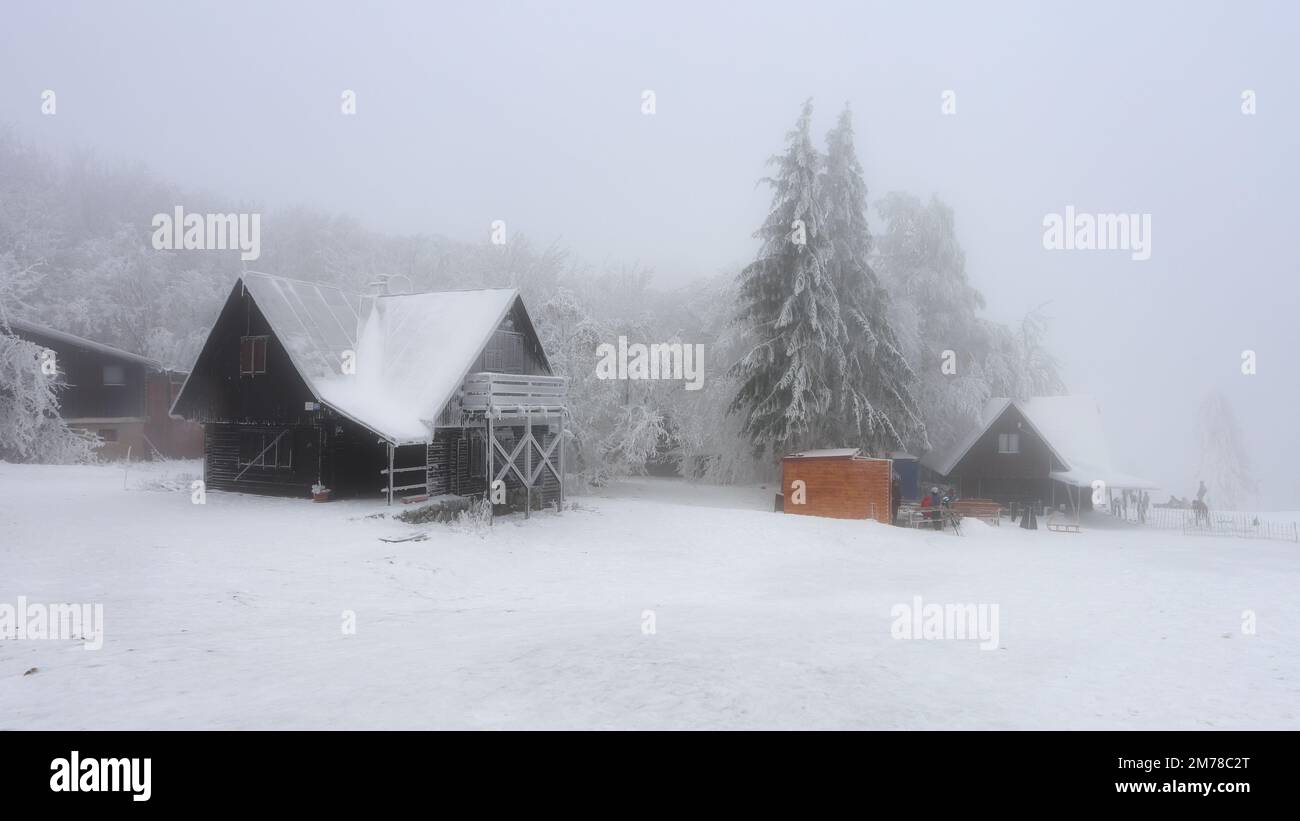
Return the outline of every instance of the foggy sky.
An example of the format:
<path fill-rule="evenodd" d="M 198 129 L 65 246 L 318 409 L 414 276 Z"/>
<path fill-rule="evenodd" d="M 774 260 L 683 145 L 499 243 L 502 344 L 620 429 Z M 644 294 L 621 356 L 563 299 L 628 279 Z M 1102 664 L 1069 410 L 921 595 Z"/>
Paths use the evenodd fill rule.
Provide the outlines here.
<path fill-rule="evenodd" d="M 15 123 L 22 137 L 57 148 L 93 148 L 101 157 L 141 162 L 169 180 L 269 208 L 299 203 L 353 215 L 371 228 L 484 240 L 494 219 L 543 243 L 557 239 L 591 263 L 640 261 L 668 288 L 751 260 L 769 192 L 754 185 L 808 96 L 815 98 L 819 141 L 847 100 L 855 110 L 858 145 L 872 199 L 898 188 L 953 205 L 970 276 L 987 297 L 990 317 L 1010 321 L 1044 302 L 1069 388 L 1096 396 L 1102 405 L 1117 466 L 1149 477 L 1183 496 L 1195 490 L 1194 412 L 1206 389 L 1221 387 L 1237 412 L 1267 507 L 1300 509 L 1297 346 L 1296 190 L 1300 181 L 1300 14 L 1292 3 L 845 3 L 505 3 L 425 4 L 89 3 L 8 4 L 0 15 L 0 122 Z M 1081 211 L 1152 214 L 1152 258 L 1138 263 L 1123 252 L 1044 251 L 1042 219 L 1069 205 Z M 1259 374 L 1240 374 L 1242 350 L 1258 351 Z M 343 88 L 357 92 L 357 116 L 338 112 Z M 57 92 L 58 115 L 41 116 L 40 93 Z M 941 92 L 956 91 L 957 115 L 941 115 Z M 1245 88 L 1257 92 L 1257 115 L 1240 113 Z M 657 114 L 640 113 L 645 88 L 657 94 Z"/>

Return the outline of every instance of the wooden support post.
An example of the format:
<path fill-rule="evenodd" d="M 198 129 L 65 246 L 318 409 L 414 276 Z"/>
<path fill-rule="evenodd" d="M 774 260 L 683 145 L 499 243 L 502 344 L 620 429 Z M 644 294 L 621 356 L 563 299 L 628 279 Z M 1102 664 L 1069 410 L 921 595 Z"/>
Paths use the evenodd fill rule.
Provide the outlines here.
<path fill-rule="evenodd" d="M 565 470 L 565 463 L 564 456 L 567 442 L 564 439 L 563 422 L 561 418 L 556 427 L 556 435 L 559 439 L 558 449 L 559 449 L 558 461 L 559 469 L 559 489 L 557 507 L 557 513 L 563 510 Z"/>
<path fill-rule="evenodd" d="M 533 451 L 531 413 L 525 412 L 525 469 L 524 473 L 528 480 L 525 484 L 526 499 L 525 518 L 530 518 L 531 507 L 532 473 L 532 455 Z"/>
<path fill-rule="evenodd" d="M 387 505 L 392 506 L 394 491 L 393 492 L 394 461 L 394 447 L 392 443 L 388 443 L 388 463 L 387 486 Z"/>
<path fill-rule="evenodd" d="M 495 430 L 490 409 L 487 416 L 487 436 L 485 440 L 485 445 L 487 449 L 487 471 L 486 475 L 488 484 L 487 491 L 487 497 L 489 508 L 489 523 L 493 524 L 494 520 L 493 485 L 495 480 L 494 461 L 494 444 Z"/>

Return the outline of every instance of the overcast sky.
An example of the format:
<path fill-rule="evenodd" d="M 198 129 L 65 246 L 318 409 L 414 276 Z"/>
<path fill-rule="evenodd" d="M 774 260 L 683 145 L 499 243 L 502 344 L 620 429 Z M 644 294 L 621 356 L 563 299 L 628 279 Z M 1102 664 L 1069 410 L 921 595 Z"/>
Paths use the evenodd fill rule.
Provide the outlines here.
<path fill-rule="evenodd" d="M 815 98 L 818 139 L 847 100 L 854 107 L 861 156 L 873 198 L 896 188 L 940 196 L 953 206 L 972 281 L 987 295 L 991 317 L 1010 321 L 1043 302 L 1054 320 L 1053 342 L 1073 391 L 1094 394 L 1102 405 L 1119 466 L 1150 477 L 1184 496 L 1194 490 L 1194 412 L 1206 389 L 1222 388 L 1237 411 L 1268 505 L 1300 509 L 1300 447 L 1294 426 L 1300 399 L 1296 190 L 1300 179 L 1300 13 L 1294 3 L 587 3 L 214 3 L 30 3 L 6 7 L 0 27 L 0 117 L 34 142 L 93 149 L 106 158 L 141 161 L 166 178 L 272 208 L 297 203 L 349 213 L 376 229 L 485 239 L 496 218 L 540 241 L 559 240 L 589 262 L 642 262 L 672 287 L 751 260 L 768 193 L 754 184 L 808 96 Z M 1152 256 L 1141 263 L 1125 252 L 1043 250 L 1043 218 L 1070 205 L 1083 212 L 1147 213 L 1152 218 Z M 39 113 L 43 89 L 57 91 L 57 117 Z M 1258 351 L 1258 375 L 1241 375 L 1242 350 Z M 339 114 L 343 89 L 357 94 L 357 116 Z M 956 115 L 941 113 L 943 91 L 956 92 Z M 1241 94 L 1255 91 L 1257 114 L 1243 115 Z M 641 114 L 645 89 L 656 92 L 656 114 Z"/>

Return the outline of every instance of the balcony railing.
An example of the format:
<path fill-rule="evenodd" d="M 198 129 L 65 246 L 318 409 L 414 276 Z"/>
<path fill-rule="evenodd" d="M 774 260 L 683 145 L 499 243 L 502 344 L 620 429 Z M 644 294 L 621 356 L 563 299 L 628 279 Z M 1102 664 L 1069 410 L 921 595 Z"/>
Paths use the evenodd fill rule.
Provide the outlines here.
<path fill-rule="evenodd" d="M 563 377 L 489 372 L 472 373 L 466 378 L 460 402 L 461 410 L 468 412 L 482 412 L 492 415 L 521 413 L 536 414 L 559 414 L 564 411 L 567 391 L 567 382 Z"/>

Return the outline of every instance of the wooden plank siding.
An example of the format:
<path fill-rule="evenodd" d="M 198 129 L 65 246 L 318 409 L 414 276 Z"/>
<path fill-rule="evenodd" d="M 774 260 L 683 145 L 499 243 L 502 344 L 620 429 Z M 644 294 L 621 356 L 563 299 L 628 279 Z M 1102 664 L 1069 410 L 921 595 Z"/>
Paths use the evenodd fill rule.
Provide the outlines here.
<path fill-rule="evenodd" d="M 875 519 L 883 523 L 890 523 L 891 508 L 890 501 L 892 460 L 857 457 L 790 457 L 783 458 L 783 473 L 784 513 L 847 519 Z M 798 480 L 804 481 L 806 504 L 794 504 L 793 482 Z"/>
<path fill-rule="evenodd" d="M 205 427 L 205 484 L 208 489 L 308 498 L 317 475 L 318 430 L 309 426 L 242 425 L 208 423 Z M 246 468 L 240 464 L 241 437 L 246 434 L 252 435 L 261 434 L 267 442 L 282 432 L 284 436 L 278 445 L 292 448 L 292 465 L 288 467 L 255 466 Z"/>

